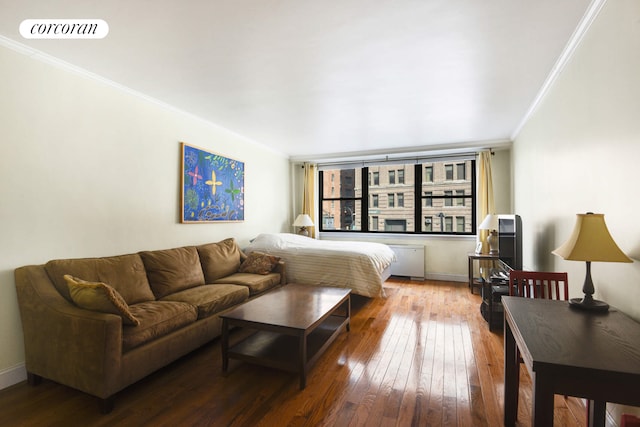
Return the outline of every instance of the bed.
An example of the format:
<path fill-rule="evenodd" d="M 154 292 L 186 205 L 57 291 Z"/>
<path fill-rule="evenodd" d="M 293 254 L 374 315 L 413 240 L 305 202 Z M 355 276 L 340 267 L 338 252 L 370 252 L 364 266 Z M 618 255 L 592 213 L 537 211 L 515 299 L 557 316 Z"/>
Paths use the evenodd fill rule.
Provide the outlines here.
<path fill-rule="evenodd" d="M 384 297 L 383 284 L 390 274 L 390 265 L 395 259 L 395 253 L 385 244 L 369 242 L 339 241 L 317 240 L 303 236 L 287 233 L 261 234 L 255 238 L 245 250 L 246 254 L 255 251 L 264 252 L 281 257 L 285 263 L 285 269 L 288 283 L 296 283 L 320 286 L 327 286 L 351 289 L 353 293 L 367 297 Z"/>

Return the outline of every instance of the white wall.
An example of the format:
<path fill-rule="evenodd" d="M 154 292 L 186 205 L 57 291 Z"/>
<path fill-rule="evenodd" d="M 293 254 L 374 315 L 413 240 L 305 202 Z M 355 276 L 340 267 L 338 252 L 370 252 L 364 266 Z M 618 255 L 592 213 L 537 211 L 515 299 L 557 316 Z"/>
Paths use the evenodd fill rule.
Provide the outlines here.
<path fill-rule="evenodd" d="M 22 379 L 15 369 L 21 370 L 24 359 L 22 333 L 16 298 L 13 270 L 22 265 L 42 263 L 57 258 L 104 256 L 208 242 L 234 237 L 243 245 L 260 232 L 289 231 L 291 205 L 289 163 L 285 156 L 268 150 L 214 125 L 141 98 L 111 86 L 36 60 L 0 46 L 0 129 L 2 138 L 0 154 L 0 334 L 0 388 Z M 180 140 L 245 162 L 245 221 L 240 223 L 180 224 Z"/>
<path fill-rule="evenodd" d="M 524 263 L 532 268 L 568 271 L 571 297 L 580 297 L 585 274 L 585 263 L 565 261 L 549 253 L 569 237 L 575 222 L 575 214 L 590 211 L 604 214 L 610 232 L 622 250 L 636 260 L 633 264 L 613 263 L 592 263 L 592 274 L 597 296 L 640 321 L 640 244 L 639 199 L 637 189 L 640 158 L 640 3 L 636 0 L 615 0 L 606 3 L 567 65 L 537 110 L 515 140 L 513 149 L 514 199 L 516 211 L 522 215 L 524 234 Z M 613 407 L 614 420 L 619 421 L 619 408 Z"/>

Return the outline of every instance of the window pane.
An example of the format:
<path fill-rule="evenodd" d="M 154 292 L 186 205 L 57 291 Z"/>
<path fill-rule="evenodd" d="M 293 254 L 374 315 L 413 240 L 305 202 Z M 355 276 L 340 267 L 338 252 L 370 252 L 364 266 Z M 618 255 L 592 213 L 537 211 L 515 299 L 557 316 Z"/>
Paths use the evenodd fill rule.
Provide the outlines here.
<path fill-rule="evenodd" d="M 390 170 L 388 173 L 389 179 L 389 184 L 395 184 L 395 172 L 394 170 Z"/>
<path fill-rule="evenodd" d="M 375 195 L 372 195 L 372 207 L 377 207 L 379 206 L 378 202 L 379 203 L 378 195 L 377 194 L 373 194 Z"/>
<path fill-rule="evenodd" d="M 395 201 L 394 194 L 391 193 L 387 195 L 388 199 L 388 207 L 391 208 L 395 207 Z"/>
<path fill-rule="evenodd" d="M 397 196 L 397 206 L 400 207 L 404 207 L 404 194 L 402 193 L 398 193 Z"/>
<path fill-rule="evenodd" d="M 340 169 L 338 170 L 327 170 L 323 171 L 323 193 L 325 198 L 330 197 L 337 198 L 352 197 L 356 197 L 356 182 L 359 182 L 361 173 L 361 169 Z M 359 184 L 357 189 L 360 189 Z"/>
<path fill-rule="evenodd" d="M 459 163 L 461 164 L 456 164 L 456 179 L 461 180 L 467 179 L 466 178 L 466 173 L 465 168 L 466 170 L 466 165 L 463 163 Z"/>
<path fill-rule="evenodd" d="M 322 230 L 360 230 L 361 224 L 361 201 L 345 200 L 342 201 L 337 201 L 333 204 L 327 200 L 322 203 Z"/>
<path fill-rule="evenodd" d="M 398 170 L 398 184 L 404 184 L 404 170 L 400 169 L 402 170 Z"/>

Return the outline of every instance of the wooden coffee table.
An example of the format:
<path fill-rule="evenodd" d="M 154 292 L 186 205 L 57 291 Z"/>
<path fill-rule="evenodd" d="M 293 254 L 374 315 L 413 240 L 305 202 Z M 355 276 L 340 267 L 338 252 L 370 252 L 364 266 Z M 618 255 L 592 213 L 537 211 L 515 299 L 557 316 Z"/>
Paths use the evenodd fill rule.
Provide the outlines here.
<path fill-rule="evenodd" d="M 227 372 L 229 359 L 232 358 L 300 374 L 300 389 L 306 388 L 306 377 L 308 370 L 335 339 L 343 328 L 350 331 L 350 290 L 346 289 L 289 284 L 247 302 L 221 315 L 222 321 L 222 371 Z M 253 329 L 255 333 L 230 346 L 229 342 L 229 330 L 231 326 Z"/>

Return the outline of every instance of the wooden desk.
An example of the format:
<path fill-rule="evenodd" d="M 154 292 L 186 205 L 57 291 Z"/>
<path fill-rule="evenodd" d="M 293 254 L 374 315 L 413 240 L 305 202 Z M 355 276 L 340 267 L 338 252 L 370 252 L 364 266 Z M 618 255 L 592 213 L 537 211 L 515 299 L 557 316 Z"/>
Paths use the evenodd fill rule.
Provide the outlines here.
<path fill-rule="evenodd" d="M 482 288 L 482 281 L 474 281 L 474 266 L 473 264 L 475 260 L 482 261 L 495 261 L 499 260 L 499 254 L 492 255 L 488 254 L 484 254 L 468 253 L 468 271 L 469 289 L 472 294 L 474 287 Z"/>
<path fill-rule="evenodd" d="M 590 400 L 589 426 L 604 426 L 606 401 L 640 407 L 640 324 L 622 313 L 614 310 L 599 314 L 582 311 L 570 307 L 566 301 L 535 299 L 505 296 L 503 300 L 505 319 L 504 325 L 505 381 L 504 426 L 514 426 L 517 417 L 519 378 L 518 348 L 533 381 L 533 391 L 532 426 L 553 426 L 554 394 L 577 396 Z"/>

